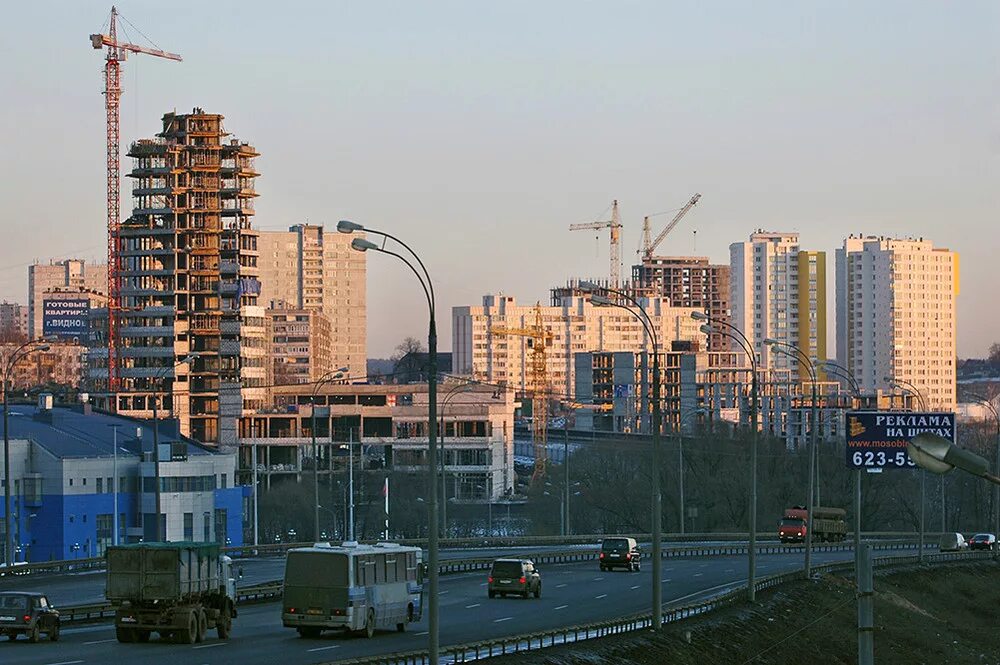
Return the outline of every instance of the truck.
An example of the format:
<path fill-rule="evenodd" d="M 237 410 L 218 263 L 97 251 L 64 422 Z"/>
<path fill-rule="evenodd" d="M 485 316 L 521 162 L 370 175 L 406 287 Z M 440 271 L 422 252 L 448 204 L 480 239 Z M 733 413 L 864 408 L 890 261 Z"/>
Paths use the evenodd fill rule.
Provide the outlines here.
<path fill-rule="evenodd" d="M 838 542 L 844 540 L 847 532 L 846 511 L 840 508 L 813 506 L 813 539 L 819 541 Z M 808 526 L 808 512 L 805 506 L 794 506 L 785 510 L 778 527 L 778 538 L 783 543 L 796 543 L 803 542 L 806 538 Z"/>
<path fill-rule="evenodd" d="M 116 609 L 114 622 L 117 641 L 122 643 L 147 642 L 154 631 L 162 638 L 186 644 L 203 641 L 209 629 L 215 629 L 220 639 L 229 639 L 233 618 L 237 617 L 235 580 L 231 574 L 232 562 L 229 557 L 221 554 L 219 545 L 212 543 L 188 542 L 146 542 L 108 547 L 106 551 L 107 575 L 105 596 Z"/>

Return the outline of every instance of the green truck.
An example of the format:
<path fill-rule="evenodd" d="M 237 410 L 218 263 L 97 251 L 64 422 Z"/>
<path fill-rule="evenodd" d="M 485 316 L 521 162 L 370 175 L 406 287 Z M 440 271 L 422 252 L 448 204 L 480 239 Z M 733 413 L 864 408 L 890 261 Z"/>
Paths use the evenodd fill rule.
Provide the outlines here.
<path fill-rule="evenodd" d="M 189 644 L 202 641 L 209 629 L 216 629 L 220 640 L 230 637 L 233 618 L 237 615 L 235 580 L 231 574 L 231 558 L 220 554 L 220 547 L 215 543 L 171 542 L 167 543 L 141 543 L 108 547 L 106 552 L 107 568 L 106 597 L 116 607 L 115 618 L 116 636 L 119 642 L 147 642 L 154 631 L 163 639 L 173 638 L 176 642 Z"/>

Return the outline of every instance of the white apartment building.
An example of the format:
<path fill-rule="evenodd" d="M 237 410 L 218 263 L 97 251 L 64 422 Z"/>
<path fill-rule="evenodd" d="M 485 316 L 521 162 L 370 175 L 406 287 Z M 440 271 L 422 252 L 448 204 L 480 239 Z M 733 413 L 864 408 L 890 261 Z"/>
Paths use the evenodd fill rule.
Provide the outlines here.
<path fill-rule="evenodd" d="M 796 346 L 817 362 L 826 361 L 826 266 L 825 253 L 800 250 L 798 233 L 767 232 L 759 230 L 751 234 L 749 241 L 731 244 L 730 301 L 733 325 L 746 335 L 753 345 L 760 364 L 771 369 L 788 370 L 801 379 L 809 379 L 796 360 L 765 345 L 763 340 L 771 338 Z"/>
<path fill-rule="evenodd" d="M 838 357 L 854 374 L 863 390 L 891 390 L 894 382 L 913 385 L 928 409 L 952 411 L 956 408 L 956 301 L 959 289 L 958 254 L 949 250 L 935 247 L 929 240 L 865 236 L 850 236 L 836 253 L 837 283 L 836 293 Z"/>
<path fill-rule="evenodd" d="M 349 367 L 349 376 L 362 377 L 366 375 L 367 355 L 366 277 L 366 253 L 351 250 L 351 240 L 358 235 L 346 235 L 320 225 L 300 224 L 289 227 L 289 231 L 261 231 L 259 239 L 259 266 L 262 284 L 261 302 L 283 301 L 293 308 L 320 311 L 329 319 L 331 326 L 332 367 Z"/>
<path fill-rule="evenodd" d="M 104 299 L 99 296 L 107 294 L 108 287 L 107 264 L 89 264 L 81 259 L 68 259 L 61 261 L 51 261 L 47 264 L 37 263 L 28 266 L 28 334 L 30 338 L 40 337 L 43 333 L 43 302 L 46 298 L 75 296 L 92 301 L 91 306 L 104 305 Z"/>
<path fill-rule="evenodd" d="M 498 327 L 523 329 L 534 327 L 536 319 L 536 305 L 519 305 L 511 295 L 484 295 L 482 307 L 462 306 L 453 308 L 453 368 L 456 373 L 493 383 L 505 383 L 520 391 L 527 391 L 531 386 L 530 371 L 532 350 L 530 337 L 492 334 L 491 330 Z M 539 306 L 543 326 L 552 333 L 551 345 L 546 347 L 546 363 L 550 395 L 572 397 L 575 384 L 574 354 L 583 352 L 652 350 L 652 343 L 637 317 L 618 307 L 595 307 L 588 297 L 566 296 L 556 306 Z M 707 348 L 707 336 L 699 330 L 701 322 L 691 318 L 692 307 L 671 307 L 667 298 L 641 299 L 649 314 L 661 346 L 667 350 L 674 340 L 696 341 L 698 348 Z"/>

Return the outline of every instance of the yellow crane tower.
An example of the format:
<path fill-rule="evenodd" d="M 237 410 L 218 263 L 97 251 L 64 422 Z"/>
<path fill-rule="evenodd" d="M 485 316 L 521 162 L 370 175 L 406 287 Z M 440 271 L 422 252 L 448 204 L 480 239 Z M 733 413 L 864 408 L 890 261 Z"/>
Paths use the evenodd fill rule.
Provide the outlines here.
<path fill-rule="evenodd" d="M 622 228 L 618 207 L 618 201 L 614 200 L 612 206 L 612 215 L 610 220 L 606 220 L 587 223 L 573 224 L 569 226 L 569 231 L 582 230 L 598 230 L 604 228 L 610 228 L 610 288 L 618 288 L 621 283 L 620 233 Z"/>
<path fill-rule="evenodd" d="M 531 480 L 535 482 L 545 476 L 547 457 L 548 383 L 546 361 L 546 347 L 552 345 L 553 333 L 544 327 L 540 303 L 536 303 L 534 310 L 534 325 L 518 328 L 499 326 L 489 329 L 492 335 L 526 337 L 531 353 L 529 379 L 529 387 L 532 397 L 532 427 L 534 458 L 534 472 Z"/>

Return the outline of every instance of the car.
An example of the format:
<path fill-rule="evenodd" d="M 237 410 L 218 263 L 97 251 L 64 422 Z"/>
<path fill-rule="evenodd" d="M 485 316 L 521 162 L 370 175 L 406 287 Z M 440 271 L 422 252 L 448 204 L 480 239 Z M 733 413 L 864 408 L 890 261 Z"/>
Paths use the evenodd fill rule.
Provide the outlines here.
<path fill-rule="evenodd" d="M 611 537 L 603 539 L 599 556 L 599 565 L 601 571 L 611 570 L 616 567 L 620 567 L 630 571 L 639 571 L 641 567 L 641 554 L 636 539 L 627 537 Z"/>
<path fill-rule="evenodd" d="M 44 594 L 36 592 L 0 592 L 0 635 L 6 635 L 10 641 L 16 640 L 19 634 L 25 634 L 31 643 L 37 643 L 44 632 L 50 641 L 59 641 L 60 619 L 58 611 L 50 604 Z"/>
<path fill-rule="evenodd" d="M 998 548 L 996 536 L 990 533 L 977 533 L 968 540 L 968 546 L 970 550 L 987 550 L 994 551 Z"/>
<path fill-rule="evenodd" d="M 487 581 L 488 585 L 488 598 L 495 598 L 498 594 L 501 598 L 510 595 L 520 595 L 523 599 L 533 595 L 535 599 L 540 598 L 542 586 L 541 576 L 532 561 L 524 559 L 498 559 L 493 562 Z"/>
<path fill-rule="evenodd" d="M 952 532 L 942 534 L 939 544 L 939 550 L 943 552 L 952 551 L 960 551 L 968 548 L 969 546 L 961 533 Z"/>

